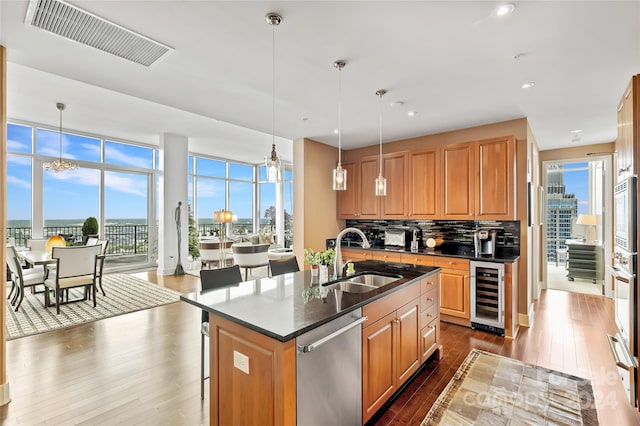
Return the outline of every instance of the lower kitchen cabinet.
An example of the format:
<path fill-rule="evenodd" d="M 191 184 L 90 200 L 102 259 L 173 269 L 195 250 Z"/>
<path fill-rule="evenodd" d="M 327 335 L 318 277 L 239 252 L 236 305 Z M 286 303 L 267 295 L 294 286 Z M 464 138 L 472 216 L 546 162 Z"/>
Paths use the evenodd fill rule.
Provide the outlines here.
<path fill-rule="evenodd" d="M 470 278 L 469 261 L 465 259 L 440 257 L 434 259 L 434 266 L 438 266 L 442 268 L 440 275 L 440 308 L 441 320 L 452 322 L 462 325 L 470 326 Z"/>
<path fill-rule="evenodd" d="M 390 313 L 369 326 L 364 327 L 362 335 L 363 345 L 363 423 L 369 420 L 395 392 L 419 367 L 421 358 L 419 334 L 420 330 L 419 323 L 420 298 L 416 298 L 406 305 Z"/>

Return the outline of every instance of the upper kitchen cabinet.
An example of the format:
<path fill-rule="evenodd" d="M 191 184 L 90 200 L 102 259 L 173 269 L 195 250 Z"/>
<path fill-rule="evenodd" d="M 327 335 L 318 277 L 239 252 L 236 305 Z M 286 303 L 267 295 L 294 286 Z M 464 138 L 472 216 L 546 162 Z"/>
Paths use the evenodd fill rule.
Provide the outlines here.
<path fill-rule="evenodd" d="M 515 177 L 514 172 L 515 152 L 514 147 L 515 143 L 513 137 L 502 137 L 493 139 L 483 140 L 475 143 L 476 147 L 475 155 L 476 161 L 475 204 L 475 213 L 476 219 L 483 220 L 487 219 L 498 220 L 515 220 L 514 210 L 514 185 Z"/>
<path fill-rule="evenodd" d="M 439 207 L 440 191 L 440 149 L 437 147 L 432 149 L 408 153 L 409 163 L 409 201 L 408 218 L 413 219 L 435 219 L 439 217 L 440 211 Z"/>
<path fill-rule="evenodd" d="M 379 165 L 378 156 L 371 156 L 362 158 L 355 163 L 346 163 L 341 166 L 347 170 L 347 191 L 337 191 L 338 203 L 338 217 L 342 219 L 355 219 L 380 218 L 380 202 L 378 198 L 375 194 L 375 181 L 379 172 Z"/>
<path fill-rule="evenodd" d="M 617 158 L 616 163 L 616 169 L 617 181 L 620 182 L 636 173 L 636 147 L 640 130 L 640 99 L 639 86 L 640 74 L 633 77 L 625 90 L 618 106 L 618 133 L 616 143 Z"/>
<path fill-rule="evenodd" d="M 406 219 L 408 215 L 410 201 L 408 156 L 408 152 L 394 152 L 396 153 L 385 154 L 382 161 L 383 169 L 383 175 L 387 181 L 387 189 L 386 196 L 380 197 L 382 218 L 391 219 Z"/>
<path fill-rule="evenodd" d="M 515 178 L 514 170 L 515 156 L 515 141 L 513 136 L 508 136 L 472 142 L 449 145 L 442 148 L 443 185 L 442 217 L 446 219 L 487 220 L 515 220 L 515 196 L 514 192 Z"/>
<path fill-rule="evenodd" d="M 443 178 L 442 193 L 442 217 L 446 219 L 458 219 L 469 220 L 473 218 L 474 214 L 474 146 L 472 142 L 444 146 L 442 149 L 442 172 Z"/>

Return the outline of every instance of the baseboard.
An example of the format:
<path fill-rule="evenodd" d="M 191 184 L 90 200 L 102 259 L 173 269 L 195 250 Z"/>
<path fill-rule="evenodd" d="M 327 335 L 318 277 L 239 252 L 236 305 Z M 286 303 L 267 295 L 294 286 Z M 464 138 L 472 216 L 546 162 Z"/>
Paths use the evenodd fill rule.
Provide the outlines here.
<path fill-rule="evenodd" d="M 526 314 L 518 314 L 518 324 L 521 326 L 527 327 L 531 327 L 534 321 L 534 307 L 532 303 L 529 307 L 529 312 Z"/>
<path fill-rule="evenodd" d="M 9 382 L 7 382 L 1 385 L 0 386 L 0 406 L 2 406 L 6 405 L 11 402 L 10 392 L 9 387 Z"/>
<path fill-rule="evenodd" d="M 440 319 L 441 321 L 455 324 L 471 328 L 471 323 L 470 319 L 466 319 L 440 313 Z"/>

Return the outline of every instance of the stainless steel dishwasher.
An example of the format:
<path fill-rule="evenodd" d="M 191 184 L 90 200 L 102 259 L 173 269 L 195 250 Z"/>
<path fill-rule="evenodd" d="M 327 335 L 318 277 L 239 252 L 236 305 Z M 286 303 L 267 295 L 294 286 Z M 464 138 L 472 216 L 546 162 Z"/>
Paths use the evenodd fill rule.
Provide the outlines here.
<path fill-rule="evenodd" d="M 362 425 L 362 374 L 361 363 L 362 337 L 361 325 L 367 318 L 362 316 L 361 309 L 357 309 L 296 338 L 297 354 L 297 425 Z"/>

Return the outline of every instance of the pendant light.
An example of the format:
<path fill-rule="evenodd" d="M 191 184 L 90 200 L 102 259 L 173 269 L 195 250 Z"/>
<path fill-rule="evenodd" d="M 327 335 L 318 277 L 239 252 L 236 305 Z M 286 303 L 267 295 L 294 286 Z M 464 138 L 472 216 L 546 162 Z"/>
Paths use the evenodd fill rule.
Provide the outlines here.
<path fill-rule="evenodd" d="M 272 26 L 272 106 L 272 150 L 270 155 L 265 157 L 265 163 L 267 178 L 267 182 L 279 182 L 281 179 L 281 161 L 276 152 L 275 141 L 275 27 L 281 23 L 282 19 L 280 15 L 274 13 L 270 13 L 265 16 L 265 18 L 268 24 Z"/>
<path fill-rule="evenodd" d="M 338 69 L 339 81 L 338 87 L 339 91 L 338 116 L 338 154 L 339 154 L 337 166 L 333 171 L 333 190 L 340 191 L 346 190 L 347 186 L 347 171 L 342 168 L 341 163 L 341 70 L 346 65 L 345 61 L 338 60 L 334 62 L 333 66 Z"/>
<path fill-rule="evenodd" d="M 77 169 L 77 164 L 72 163 L 64 161 L 62 157 L 62 112 L 67 106 L 63 103 L 56 103 L 56 106 L 59 111 L 60 120 L 59 129 L 59 142 L 60 156 L 58 161 L 45 162 L 43 165 L 43 169 L 47 171 L 51 170 L 55 172 L 58 172 Z"/>
<path fill-rule="evenodd" d="M 379 175 L 375 182 L 375 192 L 376 196 L 386 196 L 386 189 L 387 183 L 385 179 L 382 174 L 382 122 L 382 97 L 386 92 L 386 90 L 380 90 L 376 91 L 376 94 L 379 98 L 379 168 Z"/>

